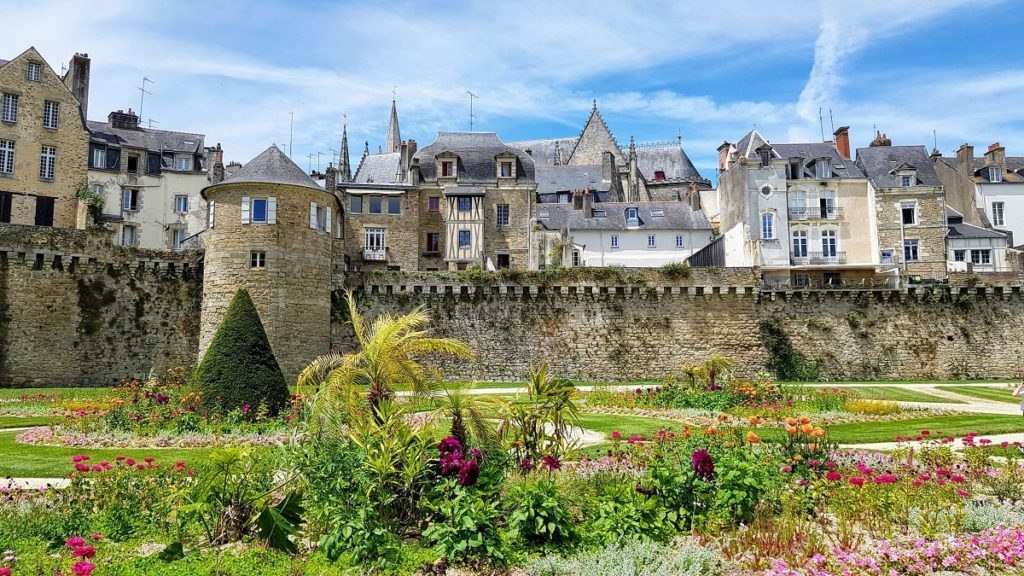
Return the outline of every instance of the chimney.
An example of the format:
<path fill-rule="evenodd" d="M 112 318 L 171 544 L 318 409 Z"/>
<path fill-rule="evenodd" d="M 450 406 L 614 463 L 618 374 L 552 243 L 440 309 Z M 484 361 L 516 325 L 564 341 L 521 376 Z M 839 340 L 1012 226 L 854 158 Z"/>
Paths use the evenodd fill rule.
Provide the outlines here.
<path fill-rule="evenodd" d="M 76 53 L 71 60 L 68 72 L 65 75 L 63 81 L 65 85 L 73 94 L 79 102 L 83 119 L 88 119 L 88 104 L 91 61 L 88 54 Z"/>
<path fill-rule="evenodd" d="M 336 194 L 337 184 L 337 172 L 333 165 L 329 165 L 325 173 L 325 190 L 332 194 Z"/>
<path fill-rule="evenodd" d="M 403 140 L 399 146 L 400 159 L 399 160 L 399 172 L 396 178 L 396 181 L 403 182 L 408 172 L 410 156 L 409 151 L 408 142 Z"/>
<path fill-rule="evenodd" d="M 957 166 L 963 175 L 968 176 L 972 176 L 974 172 L 973 161 L 973 146 L 966 143 L 963 143 L 956 152 L 956 158 Z"/>
<path fill-rule="evenodd" d="M 999 142 L 994 142 L 988 146 L 988 148 L 985 154 L 986 164 L 995 165 L 999 166 L 1005 169 L 1006 163 L 1005 148 L 1001 146 Z"/>
<path fill-rule="evenodd" d="M 602 154 L 602 181 L 608 182 L 612 181 L 616 172 L 614 155 L 609 151 L 604 151 Z"/>
<path fill-rule="evenodd" d="M 119 110 L 108 115 L 108 121 L 111 127 L 120 129 L 135 130 L 139 128 L 139 117 L 130 109 L 126 112 Z"/>
<path fill-rule="evenodd" d="M 876 131 L 876 136 L 874 140 L 869 144 L 869 147 L 884 147 L 893 145 L 891 139 L 888 139 L 886 134 Z"/>
<path fill-rule="evenodd" d="M 212 173 L 210 179 L 211 184 L 216 184 L 222 182 L 225 178 L 225 168 L 223 163 L 219 159 L 213 164 Z"/>
<path fill-rule="evenodd" d="M 591 218 L 593 214 L 593 200 L 594 192 L 589 189 L 589 187 L 584 187 L 586 188 L 582 191 L 583 215 L 586 218 Z"/>
<path fill-rule="evenodd" d="M 834 138 L 836 147 L 843 159 L 850 160 L 849 126 L 844 126 L 837 129 L 834 133 Z"/>
<path fill-rule="evenodd" d="M 420 175 L 420 171 L 419 158 L 413 157 L 411 165 L 409 171 L 409 183 L 414 185 L 418 185 L 421 180 Z"/>
<path fill-rule="evenodd" d="M 216 147 L 205 147 L 206 159 L 206 165 L 208 168 L 208 181 L 212 181 L 213 169 L 219 162 L 223 169 L 223 151 L 220 143 L 217 143 Z"/>
<path fill-rule="evenodd" d="M 719 156 L 719 162 L 718 173 L 721 174 L 727 170 L 728 166 L 728 158 L 729 152 L 732 146 L 728 141 L 724 141 L 717 149 Z"/>

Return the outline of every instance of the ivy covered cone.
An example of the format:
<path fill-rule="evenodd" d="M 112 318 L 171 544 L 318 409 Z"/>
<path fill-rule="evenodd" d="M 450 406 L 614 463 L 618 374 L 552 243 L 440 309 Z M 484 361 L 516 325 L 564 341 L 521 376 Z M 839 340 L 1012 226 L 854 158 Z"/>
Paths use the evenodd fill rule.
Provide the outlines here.
<path fill-rule="evenodd" d="M 276 415 L 289 401 L 289 392 L 286 381 L 273 352 L 257 310 L 247 290 L 239 289 L 231 301 L 207 351 L 192 377 L 192 384 L 203 390 L 203 402 L 207 407 L 225 410 L 240 409 L 247 405 L 253 407 L 264 406 L 271 415 Z"/>

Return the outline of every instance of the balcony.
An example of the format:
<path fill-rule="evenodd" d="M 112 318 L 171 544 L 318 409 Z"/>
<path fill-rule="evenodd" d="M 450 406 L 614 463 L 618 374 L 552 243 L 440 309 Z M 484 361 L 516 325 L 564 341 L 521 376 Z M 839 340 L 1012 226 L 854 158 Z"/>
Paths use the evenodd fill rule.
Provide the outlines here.
<path fill-rule="evenodd" d="M 833 254 L 827 254 L 820 252 L 808 252 L 806 256 L 791 256 L 791 265 L 837 265 L 846 263 L 846 252 L 836 252 Z"/>
<path fill-rule="evenodd" d="M 827 209 L 816 207 L 789 206 L 788 213 L 790 221 L 834 221 L 843 220 L 843 208 L 834 206 Z"/>
<path fill-rule="evenodd" d="M 387 261 L 387 248 L 365 248 L 363 252 L 363 261 Z"/>

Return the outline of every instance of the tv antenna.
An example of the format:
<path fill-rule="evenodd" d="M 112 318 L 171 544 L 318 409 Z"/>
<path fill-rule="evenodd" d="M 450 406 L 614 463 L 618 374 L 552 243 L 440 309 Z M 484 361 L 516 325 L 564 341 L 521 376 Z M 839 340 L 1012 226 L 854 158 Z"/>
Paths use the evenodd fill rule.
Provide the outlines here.
<path fill-rule="evenodd" d="M 140 104 L 138 112 L 138 116 L 142 118 L 142 114 L 145 95 L 149 94 L 152 95 L 152 93 L 146 90 L 146 86 L 147 82 L 150 83 L 155 83 L 155 82 L 144 76 L 142 80 L 142 86 L 136 88 L 140 91 Z"/>
<path fill-rule="evenodd" d="M 937 147 L 937 132 L 934 128 L 933 131 L 933 149 L 935 150 L 939 149 Z"/>
<path fill-rule="evenodd" d="M 308 164 L 308 173 L 312 173 L 312 158 L 318 155 L 317 154 L 311 153 L 310 153 L 307 157 L 309 161 Z"/>
<path fill-rule="evenodd" d="M 470 98 L 469 124 L 469 129 L 472 133 L 473 129 L 473 125 L 475 117 L 473 113 L 473 101 L 479 97 L 472 92 L 473 91 L 467 90 L 467 94 L 469 94 Z"/>
<path fill-rule="evenodd" d="M 151 118 L 150 117 L 147 121 L 148 125 L 148 128 L 152 129 L 153 128 L 153 124 L 159 124 L 159 122 Z"/>
<path fill-rule="evenodd" d="M 292 156 L 293 148 L 293 136 L 294 116 L 294 112 L 289 112 L 290 118 L 290 127 L 289 150 L 289 158 L 293 157 Z"/>
<path fill-rule="evenodd" d="M 821 140 L 824 141 L 823 117 L 822 113 L 822 109 L 823 108 L 819 107 L 819 123 L 821 135 Z"/>
<path fill-rule="evenodd" d="M 835 130 L 834 121 L 832 111 L 830 107 L 829 111 L 830 115 L 830 123 L 831 129 L 834 135 Z"/>

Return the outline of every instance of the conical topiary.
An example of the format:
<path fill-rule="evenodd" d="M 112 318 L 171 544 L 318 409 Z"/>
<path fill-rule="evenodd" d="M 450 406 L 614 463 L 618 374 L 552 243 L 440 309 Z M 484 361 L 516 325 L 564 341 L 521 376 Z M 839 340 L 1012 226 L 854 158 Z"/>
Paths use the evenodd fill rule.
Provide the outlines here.
<path fill-rule="evenodd" d="M 229 410 L 247 405 L 254 411 L 262 405 L 274 416 L 288 402 L 289 392 L 284 376 L 273 352 L 257 310 L 247 290 L 239 289 L 234 296 L 208 348 L 192 378 L 192 383 L 203 391 L 203 403 L 209 408 Z"/>

